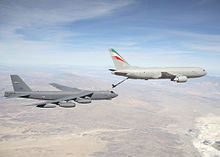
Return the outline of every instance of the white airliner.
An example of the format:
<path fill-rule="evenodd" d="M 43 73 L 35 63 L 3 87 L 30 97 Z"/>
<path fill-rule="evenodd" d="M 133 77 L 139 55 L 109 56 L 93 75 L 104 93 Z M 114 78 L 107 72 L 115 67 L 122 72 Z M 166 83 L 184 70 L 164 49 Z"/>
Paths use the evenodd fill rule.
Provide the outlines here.
<path fill-rule="evenodd" d="M 126 77 L 126 79 L 122 81 L 115 85 L 111 85 L 114 87 L 121 83 L 127 79 L 142 79 L 146 80 L 151 79 L 169 79 L 178 83 L 186 82 L 188 78 L 196 78 L 201 77 L 207 74 L 207 72 L 203 69 L 199 67 L 163 67 L 149 68 L 145 68 L 133 66 L 129 65 L 114 49 L 110 48 L 109 51 L 116 69 L 108 69 L 113 72 L 111 73 L 113 74 Z"/>

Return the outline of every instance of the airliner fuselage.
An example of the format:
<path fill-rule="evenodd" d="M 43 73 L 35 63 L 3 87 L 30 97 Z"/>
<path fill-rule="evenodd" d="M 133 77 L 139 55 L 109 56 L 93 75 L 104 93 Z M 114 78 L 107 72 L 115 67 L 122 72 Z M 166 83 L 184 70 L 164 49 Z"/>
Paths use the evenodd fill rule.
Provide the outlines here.
<path fill-rule="evenodd" d="M 207 72 L 203 69 L 199 67 L 159 67 L 145 68 L 133 66 L 129 65 L 123 58 L 120 54 L 115 51 L 114 49 L 110 48 L 109 51 L 116 69 L 108 69 L 112 71 L 112 75 L 113 74 L 126 77 L 126 79 L 143 79 L 147 80 L 152 79 L 169 79 L 172 81 L 179 82 L 177 83 L 186 82 L 188 78 L 196 78 L 201 77 L 207 74 Z M 112 86 L 115 87 L 115 85 Z"/>
<path fill-rule="evenodd" d="M 130 66 L 129 68 L 120 70 L 113 71 L 112 73 L 116 75 L 123 76 L 133 79 L 143 79 L 147 80 L 150 79 L 170 79 L 178 82 L 178 78 L 181 78 L 182 76 L 182 81 L 180 79 L 179 82 L 185 82 L 187 81 L 187 78 L 194 78 L 201 77 L 207 74 L 205 70 L 201 68 L 197 67 L 164 67 L 150 68 L 146 68 L 134 67 Z M 176 80 L 173 79 L 177 78 L 176 79 Z"/>

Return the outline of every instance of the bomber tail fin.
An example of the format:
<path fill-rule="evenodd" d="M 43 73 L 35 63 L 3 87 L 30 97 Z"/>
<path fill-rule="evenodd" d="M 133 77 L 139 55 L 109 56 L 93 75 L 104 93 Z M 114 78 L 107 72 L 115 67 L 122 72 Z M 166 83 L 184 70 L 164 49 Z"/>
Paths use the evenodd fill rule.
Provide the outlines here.
<path fill-rule="evenodd" d="M 120 70 L 128 68 L 130 65 L 119 55 L 120 54 L 116 52 L 113 48 L 109 48 L 109 51 L 111 56 L 116 69 L 116 70 Z"/>
<path fill-rule="evenodd" d="M 14 91 L 19 92 L 19 91 L 22 92 L 28 91 L 32 91 L 24 81 L 17 75 L 11 75 L 11 79 L 14 90 Z"/>

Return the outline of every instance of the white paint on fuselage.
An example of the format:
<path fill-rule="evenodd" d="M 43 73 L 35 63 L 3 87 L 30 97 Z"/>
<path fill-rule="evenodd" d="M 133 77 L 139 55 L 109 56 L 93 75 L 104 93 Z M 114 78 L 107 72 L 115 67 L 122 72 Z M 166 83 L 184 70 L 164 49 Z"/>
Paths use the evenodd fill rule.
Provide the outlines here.
<path fill-rule="evenodd" d="M 112 73 L 116 75 L 128 77 L 134 79 L 171 79 L 171 77 L 162 77 L 162 74 L 163 72 L 171 74 L 177 76 L 185 76 L 188 78 L 194 78 L 203 76 L 207 74 L 205 70 L 199 67 L 159 67 L 153 68 L 155 67 L 149 68 L 145 68 L 130 66 L 129 68 L 112 72 Z"/>

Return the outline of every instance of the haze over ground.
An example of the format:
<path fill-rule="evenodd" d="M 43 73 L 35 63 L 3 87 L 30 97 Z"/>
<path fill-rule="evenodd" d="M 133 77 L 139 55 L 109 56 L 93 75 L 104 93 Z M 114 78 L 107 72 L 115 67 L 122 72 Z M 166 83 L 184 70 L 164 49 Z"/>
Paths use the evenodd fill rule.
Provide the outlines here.
<path fill-rule="evenodd" d="M 219 151 L 213 147 L 214 142 L 219 141 L 220 118 L 218 114 L 220 110 L 220 77 L 207 76 L 200 79 L 190 80 L 185 84 L 179 84 L 169 81 L 143 81 L 131 80 L 117 87 L 114 91 L 118 93 L 118 97 L 110 101 L 94 101 L 88 105 L 82 105 L 78 104 L 76 108 L 68 109 L 58 107 L 54 109 L 42 109 L 34 107 L 27 107 L 26 104 L 32 104 L 38 100 L 16 99 L 10 99 L 0 98 L 1 105 L 0 106 L 0 151 L 2 156 L 92 156 L 179 156 L 220 156 Z M 90 68 L 82 67 L 73 67 L 67 68 L 57 67 L 40 69 L 32 67 L 26 68 L 24 72 L 22 68 L 15 68 L 5 67 L 1 72 L 1 91 L 12 89 L 9 77 L 9 73 L 19 73 L 33 90 L 57 90 L 48 85 L 51 81 L 74 87 L 85 89 L 92 89 L 103 90 L 111 88 L 111 83 L 119 81 L 121 79 L 108 73 L 101 73 L 102 70 L 94 68 L 92 74 L 85 74 L 84 70 L 89 71 Z"/>

